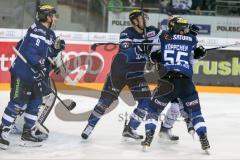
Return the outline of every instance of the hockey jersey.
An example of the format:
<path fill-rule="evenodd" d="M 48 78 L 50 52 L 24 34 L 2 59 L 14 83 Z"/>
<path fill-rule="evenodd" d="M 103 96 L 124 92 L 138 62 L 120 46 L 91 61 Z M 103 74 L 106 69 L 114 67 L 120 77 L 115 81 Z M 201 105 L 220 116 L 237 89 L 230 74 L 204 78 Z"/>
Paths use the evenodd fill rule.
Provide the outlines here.
<path fill-rule="evenodd" d="M 50 49 L 56 37 L 54 33 L 51 29 L 47 28 L 40 23 L 36 22 L 31 25 L 31 26 L 27 31 L 27 32 L 23 39 L 17 44 L 17 48 L 18 50 L 33 68 L 37 69 L 37 66 L 41 64 L 46 63 L 45 61 L 47 56 L 53 56 L 52 50 Z M 10 70 L 11 73 L 26 81 L 30 82 L 34 82 L 33 75 L 33 74 L 29 67 L 18 57 L 17 57 L 14 62 Z"/>
<path fill-rule="evenodd" d="M 144 33 L 140 33 L 136 31 L 133 27 L 129 27 L 120 33 L 120 39 L 119 41 L 120 43 L 125 42 L 129 42 L 138 43 L 142 42 L 147 39 L 147 40 L 152 41 L 155 39 L 160 39 L 158 38 L 160 35 L 160 30 L 157 28 L 153 26 L 148 26 L 150 27 L 146 27 L 146 38 L 144 37 Z M 133 43 L 132 47 L 126 49 L 120 47 L 119 52 L 119 53 L 124 54 L 127 58 L 127 62 L 131 64 L 134 63 L 138 63 L 145 64 L 148 58 L 147 54 L 139 53 L 137 49 L 137 45 L 134 45 Z M 124 70 L 128 71 L 128 72 L 127 76 L 130 77 L 142 76 L 144 72 L 144 65 L 142 65 L 142 68 L 138 69 L 142 71 L 135 72 L 131 72 L 131 71 L 128 65 L 125 65 L 120 69 Z"/>
<path fill-rule="evenodd" d="M 193 63 L 193 53 L 197 46 L 198 41 L 197 40 L 196 36 L 189 34 L 185 35 L 173 34 L 168 31 L 163 31 L 160 37 L 161 41 L 161 63 L 166 67 L 168 71 L 174 71 L 179 72 L 191 78 L 193 73 L 192 65 Z"/>

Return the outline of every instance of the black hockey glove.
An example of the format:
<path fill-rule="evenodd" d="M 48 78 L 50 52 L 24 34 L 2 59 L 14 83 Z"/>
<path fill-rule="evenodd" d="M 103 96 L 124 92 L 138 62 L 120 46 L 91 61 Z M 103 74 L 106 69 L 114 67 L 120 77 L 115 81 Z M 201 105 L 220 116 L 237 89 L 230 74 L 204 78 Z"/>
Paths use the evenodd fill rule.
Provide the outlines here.
<path fill-rule="evenodd" d="M 161 60 L 161 52 L 159 49 L 158 51 L 152 52 L 149 54 L 149 60 L 152 64 L 159 63 Z"/>
<path fill-rule="evenodd" d="M 141 42 L 143 44 L 137 45 L 136 46 L 136 51 L 140 54 L 147 54 L 147 56 L 150 52 L 152 48 L 152 45 L 150 44 L 145 44 L 147 43 L 151 43 L 153 42 L 149 40 L 145 40 Z"/>
<path fill-rule="evenodd" d="M 40 82 L 41 81 L 45 78 L 47 69 L 46 68 L 44 64 L 40 64 L 38 65 L 35 67 L 34 67 L 36 72 L 33 74 L 33 77 L 36 82 Z"/>
<path fill-rule="evenodd" d="M 194 59 L 200 59 L 206 56 L 206 52 L 207 53 L 205 48 L 202 46 L 197 47 L 194 51 Z"/>
<path fill-rule="evenodd" d="M 199 33 L 199 29 L 200 31 L 199 27 L 193 24 L 189 26 L 189 30 L 190 34 L 195 35 L 193 36 L 197 36 Z"/>

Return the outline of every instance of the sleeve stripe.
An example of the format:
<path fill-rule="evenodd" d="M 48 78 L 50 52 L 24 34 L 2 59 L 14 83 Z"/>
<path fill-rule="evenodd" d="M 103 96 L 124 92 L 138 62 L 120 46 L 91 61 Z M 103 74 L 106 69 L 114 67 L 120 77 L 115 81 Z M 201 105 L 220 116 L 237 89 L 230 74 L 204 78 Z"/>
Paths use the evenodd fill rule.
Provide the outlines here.
<path fill-rule="evenodd" d="M 126 41 L 132 41 L 132 39 L 126 38 L 124 39 L 120 39 L 119 41 L 120 43 Z"/>
<path fill-rule="evenodd" d="M 48 40 L 43 36 L 38 35 L 36 34 L 30 33 L 30 37 L 43 40 L 46 44 L 51 45 L 52 45 L 52 41 Z"/>

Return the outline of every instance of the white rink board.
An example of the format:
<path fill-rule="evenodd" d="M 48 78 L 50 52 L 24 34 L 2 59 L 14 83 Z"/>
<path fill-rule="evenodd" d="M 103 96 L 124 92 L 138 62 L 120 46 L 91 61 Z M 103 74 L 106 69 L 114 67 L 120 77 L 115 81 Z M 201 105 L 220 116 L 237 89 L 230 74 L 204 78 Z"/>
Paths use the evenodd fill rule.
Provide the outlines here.
<path fill-rule="evenodd" d="M 209 139 L 211 146 L 211 155 L 204 154 L 200 147 L 197 136 L 194 141 L 193 141 L 190 135 L 187 134 L 185 125 L 182 121 L 177 122 L 173 130 L 175 134 L 180 136 L 180 142 L 177 144 L 168 144 L 158 143 L 158 137 L 156 134 L 152 147 L 150 151 L 146 153 L 141 151 L 141 148 L 139 144 L 126 144 L 121 142 L 121 135 L 123 128 L 123 122 L 120 122 L 119 114 L 132 111 L 133 107 L 128 107 L 121 99 L 117 109 L 103 117 L 94 131 L 88 142 L 82 142 L 80 135 L 86 124 L 86 122 L 63 122 L 56 117 L 53 111 L 46 123 L 51 131 L 49 139 L 45 142 L 43 146 L 39 148 L 24 148 L 17 145 L 20 143 L 20 136 L 11 136 L 11 145 L 10 149 L 6 151 L 0 150 L 0 160 L 7 159 L 240 159 L 239 145 L 240 139 L 240 110 L 239 101 L 240 95 L 228 94 L 206 94 L 200 93 L 200 98 L 202 106 L 202 111 L 207 122 Z M 77 108 L 72 112 L 79 113 L 95 106 L 97 99 L 93 99 L 85 97 L 74 96 L 70 98 L 77 100 Z M 2 116 L 3 111 L 8 102 L 9 92 L 7 91 L 1 92 L 0 93 L 0 115 Z M 140 133 L 144 133 L 143 124 L 140 128 Z M 60 94 L 59 97 L 68 98 L 65 96 Z"/>

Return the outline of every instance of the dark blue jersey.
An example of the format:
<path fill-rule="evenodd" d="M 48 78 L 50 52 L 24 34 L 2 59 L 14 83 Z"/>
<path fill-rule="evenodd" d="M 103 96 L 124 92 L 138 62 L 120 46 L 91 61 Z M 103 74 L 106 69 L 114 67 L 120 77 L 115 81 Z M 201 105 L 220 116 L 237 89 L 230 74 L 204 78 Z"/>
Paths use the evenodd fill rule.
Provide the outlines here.
<path fill-rule="evenodd" d="M 48 49 L 52 47 L 53 41 L 54 41 L 56 37 L 53 31 L 52 30 L 47 28 L 38 22 L 35 22 L 27 31 L 26 35 L 24 37 L 17 45 L 17 47 L 19 51 L 32 67 L 36 69 L 40 64 L 45 63 L 46 58 L 47 56 L 51 56 L 54 54 Z M 32 82 L 34 81 L 32 72 L 26 64 L 18 57 L 17 57 L 12 66 L 10 70 L 12 74 L 16 75 L 17 76 L 26 81 Z"/>
<path fill-rule="evenodd" d="M 192 77 L 193 72 L 192 67 L 192 63 L 193 53 L 197 45 L 198 40 L 197 42 L 196 36 L 190 34 L 184 35 L 172 34 L 168 31 L 163 31 L 160 37 L 161 41 L 161 62 L 168 70 L 169 71 L 174 71 L 179 72 L 189 77 Z"/>
<path fill-rule="evenodd" d="M 146 34 L 147 38 L 145 38 L 144 33 L 140 33 L 136 31 L 133 27 L 129 27 L 120 33 L 120 38 L 119 42 L 121 43 L 122 42 L 142 42 L 147 39 L 151 41 L 159 37 L 160 36 L 160 32 L 159 29 L 153 26 L 148 26 L 150 27 L 146 27 Z M 119 53 L 123 54 L 127 57 L 127 61 L 131 63 L 132 62 L 138 63 L 138 62 L 142 63 L 146 63 L 147 58 L 148 60 L 147 54 L 139 53 L 136 47 L 136 45 L 134 45 L 130 48 L 126 49 L 120 47 L 119 52 Z M 129 72 L 128 76 L 131 77 L 142 75 L 143 75 L 144 71 L 143 73 L 144 68 L 142 68 L 142 71 L 138 72 L 131 72 L 126 64 L 125 69 L 125 70 Z"/>

